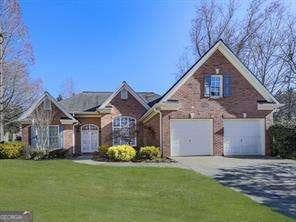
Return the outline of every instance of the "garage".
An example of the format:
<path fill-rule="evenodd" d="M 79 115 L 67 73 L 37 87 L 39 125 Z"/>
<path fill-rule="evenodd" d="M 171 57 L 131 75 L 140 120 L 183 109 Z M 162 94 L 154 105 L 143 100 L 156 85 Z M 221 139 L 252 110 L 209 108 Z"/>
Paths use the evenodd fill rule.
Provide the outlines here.
<path fill-rule="evenodd" d="M 170 122 L 171 156 L 181 156 L 202 155 L 212 155 L 213 151 L 213 125 L 211 119 L 171 119 Z"/>
<path fill-rule="evenodd" d="M 231 155 L 265 155 L 265 129 L 264 125 L 265 123 L 264 119 L 234 119 L 230 120 L 223 120 L 224 130 L 224 139 L 223 143 L 224 149 L 224 156 Z"/>

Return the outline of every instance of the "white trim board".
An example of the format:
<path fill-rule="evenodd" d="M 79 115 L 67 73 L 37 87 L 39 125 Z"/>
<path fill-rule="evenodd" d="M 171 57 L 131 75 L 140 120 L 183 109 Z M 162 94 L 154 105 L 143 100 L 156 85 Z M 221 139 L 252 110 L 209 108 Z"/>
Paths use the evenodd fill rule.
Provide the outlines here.
<path fill-rule="evenodd" d="M 138 94 L 124 81 L 117 90 L 114 91 L 101 105 L 98 109 L 101 109 L 106 108 L 106 107 L 118 93 L 120 93 L 123 88 L 127 90 L 138 102 L 144 106 L 147 111 L 150 108 L 142 96 Z"/>

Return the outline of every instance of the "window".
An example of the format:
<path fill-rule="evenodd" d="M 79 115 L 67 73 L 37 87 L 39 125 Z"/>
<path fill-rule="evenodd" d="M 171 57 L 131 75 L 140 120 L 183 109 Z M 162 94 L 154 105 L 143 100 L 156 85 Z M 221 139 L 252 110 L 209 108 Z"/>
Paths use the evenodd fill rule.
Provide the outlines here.
<path fill-rule="evenodd" d="M 62 128 L 57 125 L 49 125 L 48 127 L 44 128 L 43 128 L 36 126 L 37 127 L 32 126 L 31 131 L 31 146 L 34 148 L 44 148 L 52 150 L 55 149 L 62 148 L 63 141 L 62 136 Z"/>
<path fill-rule="evenodd" d="M 46 98 L 43 103 L 43 107 L 45 111 L 51 111 L 51 101 L 47 98 Z"/>
<path fill-rule="evenodd" d="M 223 93 L 222 91 L 223 87 L 222 80 L 223 76 L 221 75 L 208 75 L 210 76 L 205 76 L 204 87 L 204 96 L 207 97 L 217 98 L 222 97 Z"/>
<path fill-rule="evenodd" d="M 113 121 L 113 145 L 120 145 L 127 144 L 132 146 L 136 146 L 136 119 L 131 117 L 122 116 L 114 118 Z"/>
<path fill-rule="evenodd" d="M 128 93 L 126 89 L 122 89 L 121 92 L 121 99 L 123 100 L 127 100 L 128 98 Z"/>

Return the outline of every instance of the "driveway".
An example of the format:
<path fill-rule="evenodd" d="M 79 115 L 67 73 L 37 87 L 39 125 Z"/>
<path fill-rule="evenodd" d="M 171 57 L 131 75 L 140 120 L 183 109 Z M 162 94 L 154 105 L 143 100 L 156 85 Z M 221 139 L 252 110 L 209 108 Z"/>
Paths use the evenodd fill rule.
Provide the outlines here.
<path fill-rule="evenodd" d="M 183 165 L 199 173 L 212 177 L 224 185 L 245 193 L 255 201 L 261 203 L 263 203 L 291 217 L 296 218 L 296 161 L 290 160 L 285 160 L 266 158 L 246 158 L 218 157 L 174 157 L 174 159 Z"/>

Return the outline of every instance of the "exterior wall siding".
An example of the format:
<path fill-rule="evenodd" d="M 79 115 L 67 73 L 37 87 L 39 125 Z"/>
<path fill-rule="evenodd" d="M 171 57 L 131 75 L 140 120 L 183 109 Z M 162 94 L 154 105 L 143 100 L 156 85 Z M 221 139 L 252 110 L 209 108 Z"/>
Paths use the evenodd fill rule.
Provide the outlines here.
<path fill-rule="evenodd" d="M 243 113 L 246 113 L 247 118 L 267 118 L 269 122 L 271 118 L 270 116 L 271 111 L 267 111 L 257 110 L 257 100 L 265 100 L 227 59 L 217 50 L 169 99 L 178 100 L 181 105 L 181 109 L 177 111 L 162 111 L 163 148 L 165 156 L 170 156 L 170 119 L 186 119 L 190 118 L 203 119 L 213 119 L 213 132 L 214 134 L 213 155 L 223 155 L 223 119 L 239 118 L 243 118 Z M 208 98 L 203 96 L 204 90 L 203 84 L 205 75 L 216 74 L 216 69 L 219 69 L 219 74 L 224 75 L 226 74 L 231 76 L 232 80 L 232 96 L 216 99 Z M 269 146 L 267 142 L 266 151 L 269 151 Z"/>

